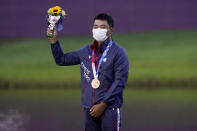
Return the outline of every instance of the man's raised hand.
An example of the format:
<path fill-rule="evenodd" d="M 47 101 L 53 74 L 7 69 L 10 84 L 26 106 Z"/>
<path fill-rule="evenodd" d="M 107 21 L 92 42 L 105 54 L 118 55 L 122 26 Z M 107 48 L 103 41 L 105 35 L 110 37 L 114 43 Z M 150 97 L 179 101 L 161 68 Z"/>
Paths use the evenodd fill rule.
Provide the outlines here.
<path fill-rule="evenodd" d="M 48 37 L 50 41 L 51 44 L 53 44 L 57 42 L 57 39 L 58 33 L 56 28 L 54 28 L 53 35 L 53 37 Z M 47 30 L 47 36 L 50 36 L 48 35 L 52 32 L 51 31 L 48 27 Z"/>

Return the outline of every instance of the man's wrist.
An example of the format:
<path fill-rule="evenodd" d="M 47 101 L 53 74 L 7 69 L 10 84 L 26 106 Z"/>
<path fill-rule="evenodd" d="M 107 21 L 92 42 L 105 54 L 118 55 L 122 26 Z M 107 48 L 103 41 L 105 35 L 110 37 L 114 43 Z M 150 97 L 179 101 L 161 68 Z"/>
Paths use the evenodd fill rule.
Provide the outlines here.
<path fill-rule="evenodd" d="M 108 105 L 104 102 L 99 103 L 104 107 L 106 108 L 107 106 Z"/>
<path fill-rule="evenodd" d="M 50 42 L 51 44 L 55 44 L 57 42 L 57 38 L 50 38 Z"/>

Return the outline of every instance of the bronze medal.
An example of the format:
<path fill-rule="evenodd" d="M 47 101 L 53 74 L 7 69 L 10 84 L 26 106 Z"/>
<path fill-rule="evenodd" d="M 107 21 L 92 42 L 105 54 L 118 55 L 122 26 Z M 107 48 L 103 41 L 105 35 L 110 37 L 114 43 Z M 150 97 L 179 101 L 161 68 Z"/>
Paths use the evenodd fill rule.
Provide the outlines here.
<path fill-rule="evenodd" d="M 96 89 L 97 87 L 98 89 L 100 85 L 100 81 L 96 78 L 94 78 L 91 83 L 92 87 Z"/>

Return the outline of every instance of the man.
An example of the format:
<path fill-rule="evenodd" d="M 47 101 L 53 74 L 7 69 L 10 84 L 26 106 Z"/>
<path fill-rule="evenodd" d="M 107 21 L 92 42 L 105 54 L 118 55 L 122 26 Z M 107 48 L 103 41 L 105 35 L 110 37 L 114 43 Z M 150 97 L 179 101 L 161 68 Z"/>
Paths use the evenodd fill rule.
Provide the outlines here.
<path fill-rule="evenodd" d="M 55 30 L 53 38 L 49 38 L 51 43 L 51 47 L 54 58 L 57 65 L 64 66 L 80 64 L 81 74 L 81 84 L 82 106 L 84 110 L 85 131 L 119 131 L 121 124 L 121 108 L 123 101 L 123 88 L 124 88 L 128 78 L 129 64 L 128 58 L 126 54 L 125 50 L 112 40 L 111 37 L 114 27 L 114 22 L 111 16 L 107 14 L 103 13 L 97 15 L 94 19 L 92 33 L 95 40 L 92 44 L 75 51 L 67 53 L 63 53 L 62 49 L 58 40 L 57 39 L 57 31 Z M 46 33 L 50 33 L 49 28 Z"/>

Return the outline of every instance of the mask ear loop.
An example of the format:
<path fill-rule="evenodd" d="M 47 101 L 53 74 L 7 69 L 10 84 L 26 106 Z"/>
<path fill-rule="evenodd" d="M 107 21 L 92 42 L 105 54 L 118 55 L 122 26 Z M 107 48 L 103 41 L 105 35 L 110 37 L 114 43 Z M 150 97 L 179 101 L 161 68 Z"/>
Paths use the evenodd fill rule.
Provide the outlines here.
<path fill-rule="evenodd" d="M 111 38 L 113 32 L 113 28 L 111 27 L 109 27 L 109 33 L 107 32 L 108 37 Z"/>

